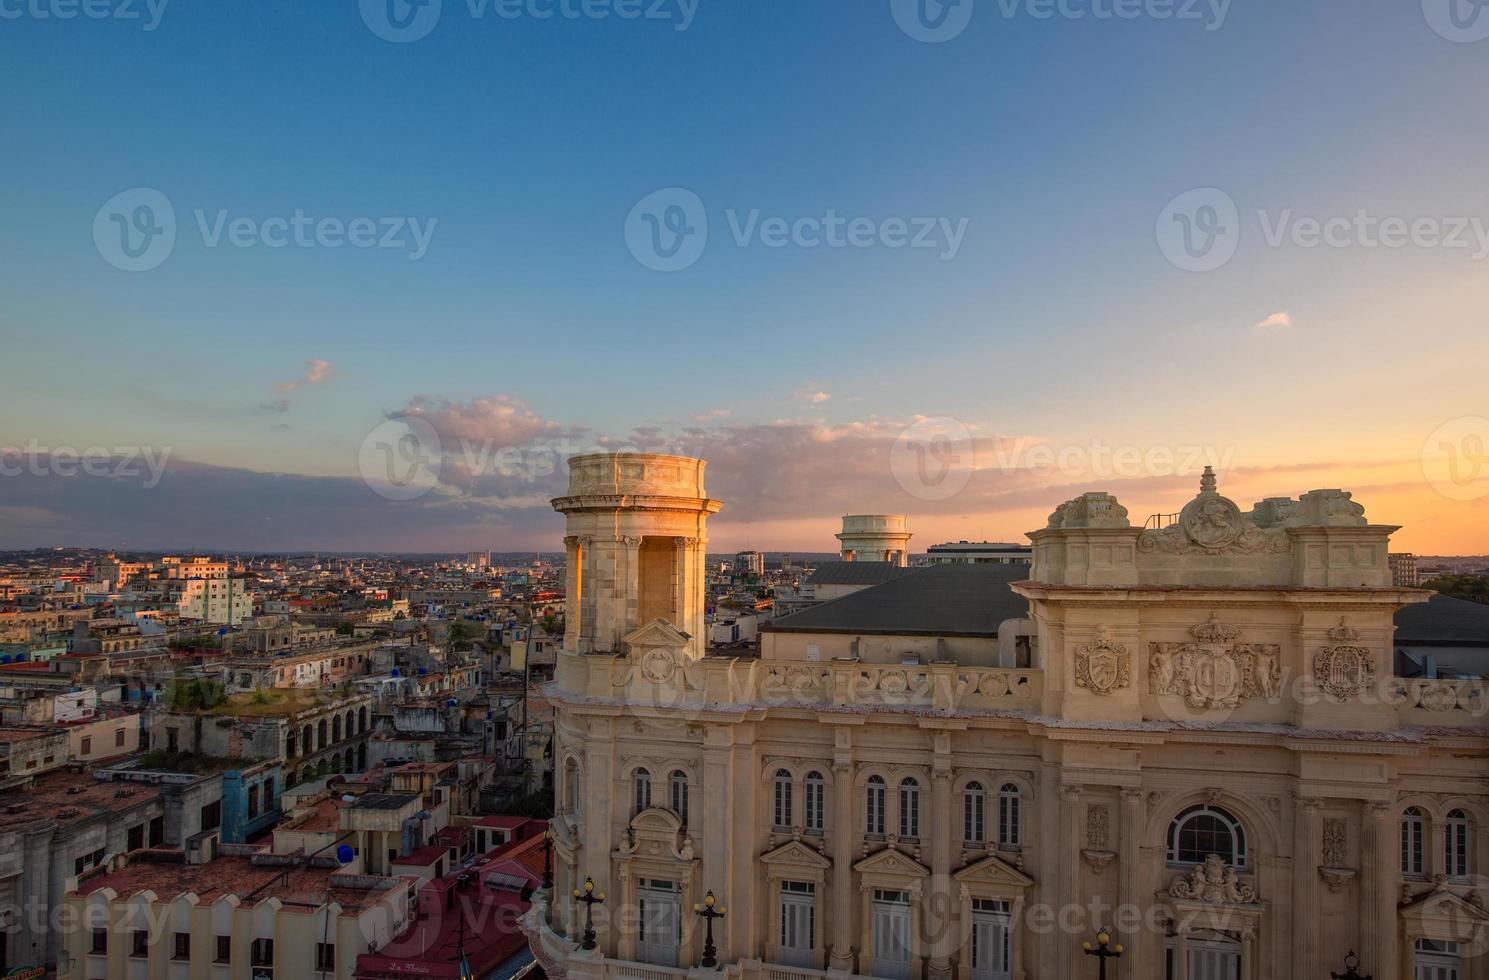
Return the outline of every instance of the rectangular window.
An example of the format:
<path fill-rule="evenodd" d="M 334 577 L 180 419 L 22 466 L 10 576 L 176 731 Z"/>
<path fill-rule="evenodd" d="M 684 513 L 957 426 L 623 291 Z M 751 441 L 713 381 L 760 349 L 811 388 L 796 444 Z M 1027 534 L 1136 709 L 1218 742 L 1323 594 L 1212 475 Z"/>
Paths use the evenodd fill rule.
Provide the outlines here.
<path fill-rule="evenodd" d="M 125 732 L 123 728 L 117 728 L 115 731 L 115 747 L 122 747 L 125 743 Z"/>
<path fill-rule="evenodd" d="M 805 828 L 808 832 L 821 833 L 825 828 L 825 781 L 819 776 L 813 774 L 808 776 L 805 785 L 804 817 Z"/>
<path fill-rule="evenodd" d="M 251 952 L 252 966 L 273 966 L 274 956 L 274 939 L 260 938 L 253 941 Z"/>
<path fill-rule="evenodd" d="M 91 952 L 95 954 L 105 954 L 107 951 L 107 929 L 93 929 L 91 939 Z"/>
<path fill-rule="evenodd" d="M 217 829 L 221 823 L 221 800 L 204 805 L 201 809 L 200 824 L 203 831 Z"/>
<path fill-rule="evenodd" d="M 80 754 L 84 756 L 91 754 L 91 750 L 92 741 L 91 736 L 84 736 L 81 740 Z"/>
<path fill-rule="evenodd" d="M 174 935 L 173 958 L 177 960 L 190 960 L 190 934 L 183 932 L 176 932 Z"/>
<path fill-rule="evenodd" d="M 256 785 L 249 788 L 247 799 L 247 804 L 248 818 L 251 820 L 256 818 L 259 814 L 259 789 Z"/>
<path fill-rule="evenodd" d="M 150 846 L 154 847 L 161 845 L 164 841 L 164 819 L 162 815 L 151 819 L 149 826 L 149 838 Z"/>
<path fill-rule="evenodd" d="M 127 851 L 133 851 L 138 850 L 144 847 L 144 838 L 145 826 L 143 824 L 130 828 L 127 833 Z"/>
<path fill-rule="evenodd" d="M 886 791 L 884 783 L 871 783 L 867 786 L 866 801 L 866 833 L 870 835 L 883 836 L 885 832 L 885 814 L 886 804 L 885 797 Z"/>
<path fill-rule="evenodd" d="M 215 937 L 215 951 L 214 962 L 221 963 L 226 963 L 230 962 L 231 956 L 231 937 L 226 935 L 219 935 Z"/>
<path fill-rule="evenodd" d="M 330 972 L 335 971 L 335 945 L 328 943 L 316 943 L 316 970 Z"/>
<path fill-rule="evenodd" d="M 131 957 L 146 957 L 148 954 L 148 932 L 141 930 L 137 930 L 132 933 Z"/>

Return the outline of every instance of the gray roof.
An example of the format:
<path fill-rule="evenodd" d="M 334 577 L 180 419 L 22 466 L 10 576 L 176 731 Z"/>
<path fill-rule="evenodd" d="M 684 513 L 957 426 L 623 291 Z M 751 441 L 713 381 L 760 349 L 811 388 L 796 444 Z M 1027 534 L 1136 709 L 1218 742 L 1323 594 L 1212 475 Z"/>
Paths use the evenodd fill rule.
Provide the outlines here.
<path fill-rule="evenodd" d="M 852 562 L 837 561 L 822 563 L 805 582 L 814 585 L 878 585 L 914 572 L 919 569 L 899 566 L 889 562 L 856 561 Z"/>
<path fill-rule="evenodd" d="M 1435 593 L 1427 602 L 1406 606 L 1396 612 L 1394 618 L 1396 629 L 1395 644 L 1399 646 L 1420 645 L 1489 646 L 1489 605 L 1483 604 Z"/>
<path fill-rule="evenodd" d="M 1028 579 L 1028 565 L 974 564 L 944 564 L 906 569 L 892 580 L 781 618 L 761 627 L 766 631 L 877 634 L 920 634 L 946 636 L 995 636 L 1002 621 L 1028 616 L 1028 602 L 1009 588 L 1009 583 Z"/>

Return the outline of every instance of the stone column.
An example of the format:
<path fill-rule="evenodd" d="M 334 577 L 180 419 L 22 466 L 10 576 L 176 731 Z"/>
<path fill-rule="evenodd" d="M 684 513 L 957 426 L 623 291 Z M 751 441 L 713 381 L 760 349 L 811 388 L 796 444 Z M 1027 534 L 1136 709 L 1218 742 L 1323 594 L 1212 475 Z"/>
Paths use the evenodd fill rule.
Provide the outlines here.
<path fill-rule="evenodd" d="M 1369 802 L 1363 805 L 1361 816 L 1361 873 L 1359 887 L 1359 951 L 1361 973 L 1382 978 L 1389 977 L 1392 964 L 1397 960 L 1396 946 L 1399 929 L 1396 912 L 1397 877 L 1395 860 L 1397 839 L 1392 824 L 1393 807 L 1385 803 Z"/>
<path fill-rule="evenodd" d="M 622 635 L 627 635 L 642 625 L 639 621 L 640 583 L 640 561 L 639 550 L 643 539 L 640 536 L 623 536 L 621 540 L 625 557 L 625 578 L 623 620 L 621 628 Z"/>
<path fill-rule="evenodd" d="M 853 785 L 853 766 L 849 759 L 839 758 L 833 763 L 832 828 L 832 849 L 833 859 L 832 880 L 833 922 L 829 969 L 851 972 L 854 966 L 853 951 L 855 897 L 852 885 L 855 804 Z"/>
<path fill-rule="evenodd" d="M 1175 967 L 1173 980 L 1189 980 L 1189 967 L 1187 943 L 1188 933 L 1188 925 L 1180 923 L 1176 927 Z M 1298 974 L 1299 978 L 1304 975 Z"/>
<path fill-rule="evenodd" d="M 1077 819 L 1078 805 L 1082 788 L 1077 785 L 1065 785 L 1060 788 L 1059 834 L 1056 845 L 1059 849 L 1059 880 L 1054 903 L 1056 908 L 1080 901 L 1079 888 L 1081 858 L 1080 853 L 1083 845 L 1081 822 Z M 1057 962 L 1062 963 L 1061 976 L 1078 977 L 1081 964 L 1078 958 L 1081 952 L 1079 944 L 1080 937 L 1061 937 Z M 1093 929 L 1097 923 L 1087 923 Z"/>
<path fill-rule="evenodd" d="M 1142 813 L 1144 794 L 1140 788 L 1124 788 L 1121 792 L 1118 837 L 1119 905 L 1131 908 L 1143 908 L 1139 898 L 1141 873 L 1140 860 Z M 1117 959 L 1117 972 L 1119 980 L 1135 980 L 1138 966 L 1135 955 L 1130 954 Z M 1122 936 L 1122 941 L 1132 950 L 1144 948 L 1152 936 Z"/>
<path fill-rule="evenodd" d="M 579 619 L 577 639 L 579 653 L 592 653 L 595 648 L 596 625 L 595 620 L 597 607 L 594 576 L 595 569 L 594 550 L 594 540 L 589 534 L 575 537 L 579 553 Z"/>
<path fill-rule="evenodd" d="M 1297 913 L 1293 918 L 1293 965 L 1298 977 L 1318 976 L 1319 921 L 1316 911 L 1318 907 L 1318 867 L 1319 801 L 1314 799 L 1295 797 L 1293 851 L 1293 904 Z"/>
<path fill-rule="evenodd" d="M 928 943 L 929 966 L 927 972 L 929 980 L 947 980 L 951 975 L 950 957 L 954 940 L 951 873 L 952 811 L 951 790 L 952 776 L 949 732 L 936 732 L 933 737 L 934 744 L 931 810 L 925 828 L 931 836 L 931 884 L 923 917 Z"/>

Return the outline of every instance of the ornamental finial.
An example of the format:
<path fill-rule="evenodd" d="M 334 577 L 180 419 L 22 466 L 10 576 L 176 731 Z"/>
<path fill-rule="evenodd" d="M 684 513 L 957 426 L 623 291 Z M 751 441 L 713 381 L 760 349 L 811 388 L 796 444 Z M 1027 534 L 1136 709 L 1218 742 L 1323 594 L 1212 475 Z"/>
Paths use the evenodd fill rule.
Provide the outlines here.
<path fill-rule="evenodd" d="M 1206 464 L 1201 479 L 1200 492 L 1203 494 L 1213 494 L 1217 492 L 1217 480 L 1212 466 Z"/>

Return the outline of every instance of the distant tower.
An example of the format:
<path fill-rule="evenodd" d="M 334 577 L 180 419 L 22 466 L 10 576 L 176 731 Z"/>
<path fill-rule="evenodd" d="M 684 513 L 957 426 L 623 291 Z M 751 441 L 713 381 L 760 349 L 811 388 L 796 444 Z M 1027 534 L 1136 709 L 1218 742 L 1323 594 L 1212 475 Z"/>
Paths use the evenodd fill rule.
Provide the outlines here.
<path fill-rule="evenodd" d="M 685 649 L 693 658 L 704 655 L 704 592 L 708 517 L 723 506 L 707 497 L 704 486 L 705 461 L 688 457 L 654 454 L 624 453 L 575 456 L 569 460 L 570 480 L 567 495 L 553 500 L 554 509 L 565 515 L 567 548 L 565 650 L 577 653 L 617 653 L 624 638 L 640 627 L 661 618 L 691 637 Z"/>
<path fill-rule="evenodd" d="M 908 565 L 908 544 L 911 534 L 907 529 L 907 517 L 903 515 L 852 515 L 843 517 L 842 532 L 836 535 L 840 543 L 842 561 L 888 562 L 902 567 Z"/>

